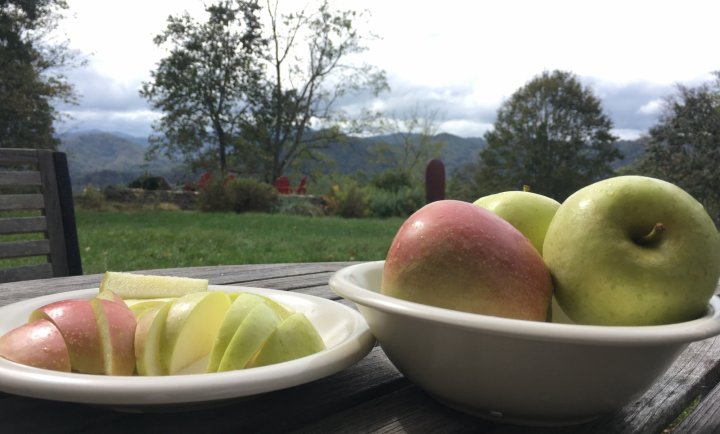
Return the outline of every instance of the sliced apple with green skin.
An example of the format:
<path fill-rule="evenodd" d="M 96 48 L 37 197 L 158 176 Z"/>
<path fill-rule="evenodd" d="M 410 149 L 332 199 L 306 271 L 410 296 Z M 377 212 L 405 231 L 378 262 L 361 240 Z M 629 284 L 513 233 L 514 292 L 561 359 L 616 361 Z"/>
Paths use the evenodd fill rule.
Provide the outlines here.
<path fill-rule="evenodd" d="M 124 299 L 156 298 L 165 297 L 180 297 L 190 293 L 205 292 L 208 290 L 208 280 L 183 277 L 169 276 L 146 275 L 130 273 L 108 271 L 104 275 L 99 287 L 99 291 L 108 290 L 113 291 Z"/>
<path fill-rule="evenodd" d="M 70 299 L 54 302 L 34 310 L 29 317 L 30 322 L 40 319 L 50 320 L 58 329 L 66 342 L 73 371 L 90 374 L 104 374 L 104 351 L 95 314 L 89 300 Z"/>
<path fill-rule="evenodd" d="M 262 347 L 248 364 L 247 367 L 258 367 L 292 360 L 316 353 L 325 349 L 325 344 L 322 338 L 318 333 L 316 329 L 303 313 L 298 312 L 290 316 L 281 323 L 275 330 Z"/>
<path fill-rule="evenodd" d="M 161 359 L 160 352 L 161 339 L 164 331 L 167 315 L 172 303 L 166 303 L 157 307 L 149 309 L 141 313 L 138 318 L 134 341 L 134 347 L 136 362 L 136 367 L 138 375 L 163 375 L 164 371 Z"/>
<path fill-rule="evenodd" d="M 70 356 L 64 339 L 60 331 L 51 321 L 44 319 L 38 319 L 18 327 L 8 332 L 0 338 L 0 356 L 17 363 L 44 369 L 66 372 L 71 372 Z"/>
<path fill-rule="evenodd" d="M 225 351 L 218 368 L 218 372 L 234 370 L 240 369 L 244 369 L 248 363 L 260 349 L 282 321 L 281 317 L 271 307 L 264 303 L 258 303 L 248 314 L 237 329 Z"/>
<path fill-rule="evenodd" d="M 137 318 L 144 312 L 150 309 L 156 308 L 168 303 L 175 299 L 171 298 L 165 298 L 161 299 L 137 300 L 133 300 L 136 302 L 127 304 L 132 312 L 134 313 Z"/>
<path fill-rule="evenodd" d="M 250 312 L 256 305 L 264 302 L 263 298 L 257 295 L 246 293 L 236 293 L 235 298 L 226 313 L 212 348 L 207 368 L 207 372 L 216 372 L 219 366 L 223 356 L 233 336 L 241 324 Z M 234 295 L 230 294 L 231 298 Z"/>
<path fill-rule="evenodd" d="M 291 313 L 286 307 L 275 301 L 267 297 L 250 293 L 231 293 L 230 297 L 234 299 L 226 314 L 213 346 L 210 356 L 207 368 L 207 372 L 216 372 L 227 348 L 237 330 L 250 312 L 257 304 L 262 303 L 267 305 L 280 316 L 281 319 L 287 318 Z"/>
<path fill-rule="evenodd" d="M 90 303 L 95 313 L 102 344 L 104 360 L 104 374 L 109 375 L 132 375 L 135 370 L 135 362 L 134 341 L 136 326 L 136 319 L 134 313 L 124 304 L 104 299 L 94 298 Z"/>
<path fill-rule="evenodd" d="M 208 291 L 188 294 L 177 299 L 170 306 L 165 323 L 165 329 L 160 342 L 160 349 L 164 372 L 171 375 L 178 373 L 188 366 L 209 355 L 211 351 L 217 335 L 230 304 L 230 298 L 225 292 L 217 291 Z"/>

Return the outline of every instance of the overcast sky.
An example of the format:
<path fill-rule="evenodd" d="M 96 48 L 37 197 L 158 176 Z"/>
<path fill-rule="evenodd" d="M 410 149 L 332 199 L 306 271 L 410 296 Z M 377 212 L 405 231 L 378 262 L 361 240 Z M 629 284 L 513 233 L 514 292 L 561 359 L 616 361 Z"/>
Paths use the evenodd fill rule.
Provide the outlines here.
<path fill-rule="evenodd" d="M 330 3 L 342 9 L 369 10 L 370 17 L 363 29 L 370 30 L 383 39 L 371 42 L 363 60 L 385 70 L 392 90 L 364 103 L 400 117 L 415 107 L 438 112 L 439 130 L 465 137 L 479 137 L 492 126 L 498 107 L 518 89 L 543 71 L 558 69 L 573 72 L 601 100 L 605 112 L 612 118 L 617 136 L 634 139 L 656 123 L 662 99 L 675 92 L 675 84 L 696 85 L 711 79 L 711 72 L 720 69 L 718 12 L 720 4 L 717 0 L 648 1 L 632 0 L 584 0 L 580 1 L 530 0 L 337 0 Z M 58 127 L 58 132 L 97 129 L 146 137 L 151 131 L 151 122 L 158 117 L 137 92 L 163 54 L 151 40 L 166 27 L 166 17 L 187 11 L 202 16 L 203 2 L 199 0 L 68 0 L 69 12 L 59 29 L 89 64 L 68 74 L 81 96 L 80 105 L 62 109 L 74 117 Z M 285 0 L 282 4 L 301 7 L 307 1 Z"/>

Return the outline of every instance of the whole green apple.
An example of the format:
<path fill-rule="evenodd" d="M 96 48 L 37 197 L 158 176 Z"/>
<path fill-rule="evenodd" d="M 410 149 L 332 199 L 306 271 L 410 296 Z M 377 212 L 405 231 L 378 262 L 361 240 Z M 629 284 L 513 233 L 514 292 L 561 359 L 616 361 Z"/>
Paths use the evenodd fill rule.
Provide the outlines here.
<path fill-rule="evenodd" d="M 527 191 L 508 191 L 481 197 L 473 203 L 500 216 L 511 224 L 530 240 L 534 247 L 542 254 L 542 250 L 546 231 L 551 221 L 561 203 L 549 197 Z"/>
<path fill-rule="evenodd" d="M 417 211 L 404 222 L 393 239 L 386 258 L 380 291 L 386 295 L 425 304 L 462 311 L 512 318 L 542 321 L 546 320 L 552 293 L 552 284 L 550 275 L 540 255 L 527 238 L 509 223 L 491 212 L 467 202 L 452 200 L 441 200 L 429 204 Z"/>
<path fill-rule="evenodd" d="M 682 189 L 668 182 L 642 176 L 622 176 L 604 180 L 583 188 L 572 195 L 560 206 L 548 229 L 543 249 L 543 257 L 553 276 L 557 301 L 569 317 L 576 323 L 607 325 L 653 325 L 687 321 L 702 315 L 720 277 L 720 235 L 702 205 Z"/>

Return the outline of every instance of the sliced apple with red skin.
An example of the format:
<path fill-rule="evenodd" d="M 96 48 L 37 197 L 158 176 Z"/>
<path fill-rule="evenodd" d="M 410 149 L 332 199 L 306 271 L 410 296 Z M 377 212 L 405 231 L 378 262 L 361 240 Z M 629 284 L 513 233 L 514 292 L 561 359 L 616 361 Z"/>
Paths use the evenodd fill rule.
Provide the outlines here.
<path fill-rule="evenodd" d="M 173 375 L 210 354 L 217 335 L 230 304 L 230 299 L 227 293 L 219 291 L 207 291 L 188 294 L 177 299 L 170 306 L 165 323 L 165 327 L 160 343 L 160 354 L 165 374 Z"/>
<path fill-rule="evenodd" d="M 62 335 L 66 343 L 73 371 L 90 374 L 104 374 L 104 351 L 95 313 L 89 300 L 70 299 L 54 302 L 34 310 L 29 317 L 30 322 L 40 319 L 49 320 L 55 325 Z"/>
<path fill-rule="evenodd" d="M 0 338 L 0 356 L 17 363 L 44 369 L 66 372 L 71 372 L 70 356 L 64 338 L 58 329 L 52 322 L 45 319 L 38 319 L 11 330 Z"/>
<path fill-rule="evenodd" d="M 90 302 L 95 314 L 101 338 L 104 358 L 104 374 L 109 375 L 132 375 L 135 370 L 135 358 L 134 343 L 136 326 L 137 322 L 134 313 L 124 304 L 104 299 L 95 298 Z"/>

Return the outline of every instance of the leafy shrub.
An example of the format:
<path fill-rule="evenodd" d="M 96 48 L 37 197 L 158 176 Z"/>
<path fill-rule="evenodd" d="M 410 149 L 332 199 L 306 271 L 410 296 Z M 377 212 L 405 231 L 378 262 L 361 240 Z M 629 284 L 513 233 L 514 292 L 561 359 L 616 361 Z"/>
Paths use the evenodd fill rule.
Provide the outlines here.
<path fill-rule="evenodd" d="M 200 211 L 211 212 L 226 212 L 233 211 L 234 206 L 234 202 L 229 191 L 226 187 L 225 183 L 221 180 L 210 180 L 200 192 L 198 196 L 198 203 Z"/>
<path fill-rule="evenodd" d="M 379 189 L 396 192 L 402 189 L 412 187 L 412 180 L 409 174 L 403 171 L 396 171 L 388 170 L 378 175 L 373 179 L 372 184 Z"/>
<path fill-rule="evenodd" d="M 368 206 L 371 215 L 375 217 L 407 217 L 424 205 L 424 196 L 421 190 L 404 187 L 395 191 L 391 191 L 383 189 L 374 188 L 370 189 Z"/>
<path fill-rule="evenodd" d="M 100 210 L 105 208 L 106 204 L 106 198 L 104 193 L 98 188 L 92 185 L 88 185 L 83 188 L 81 195 L 75 198 L 75 203 L 84 208 L 89 209 Z"/>
<path fill-rule="evenodd" d="M 325 204 L 326 213 L 332 215 L 337 215 L 348 218 L 360 218 L 368 216 L 368 198 L 367 193 L 362 190 L 357 184 L 351 184 L 347 189 L 342 189 L 337 185 L 333 186 L 330 193 L 323 197 Z"/>
<path fill-rule="evenodd" d="M 234 212 L 246 212 L 250 211 L 259 212 L 272 212 L 278 202 L 278 193 L 272 185 L 245 178 L 236 178 L 226 184 L 227 193 L 233 205 Z"/>
<path fill-rule="evenodd" d="M 129 188 L 137 188 L 141 189 L 154 191 L 155 190 L 170 190 L 170 186 L 166 180 L 162 177 L 158 176 L 153 176 L 145 174 L 130 182 L 128 185 Z"/>

